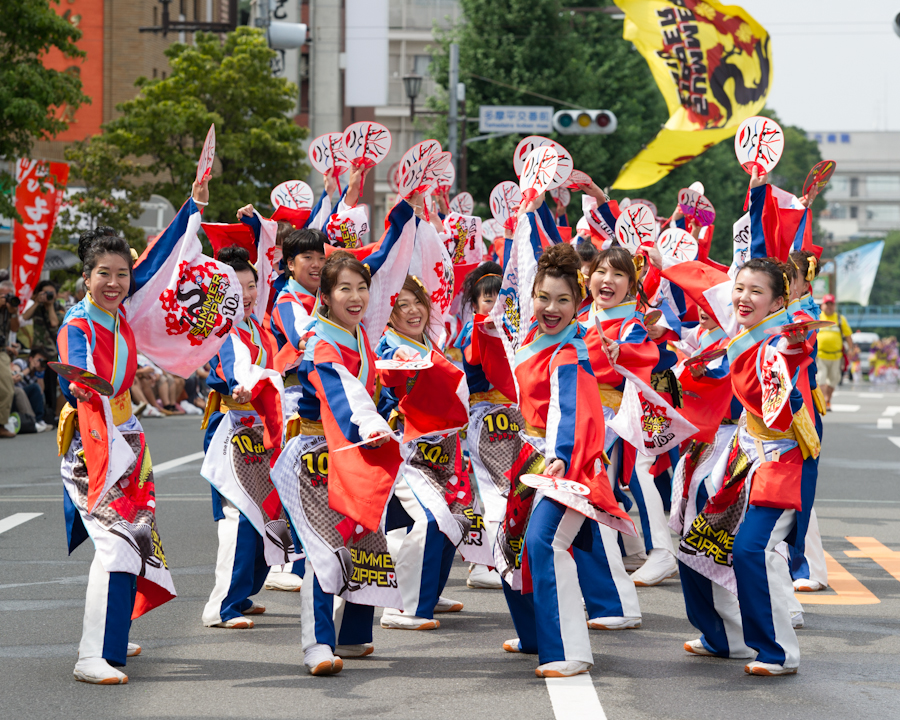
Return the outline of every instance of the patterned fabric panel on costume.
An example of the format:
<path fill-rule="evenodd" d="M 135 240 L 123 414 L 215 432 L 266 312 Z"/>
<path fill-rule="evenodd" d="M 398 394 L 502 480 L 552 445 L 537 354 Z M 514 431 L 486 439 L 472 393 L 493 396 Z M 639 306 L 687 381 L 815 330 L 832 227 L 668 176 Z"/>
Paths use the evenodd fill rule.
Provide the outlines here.
<path fill-rule="evenodd" d="M 211 442 L 200 473 L 248 519 L 263 539 L 266 561 L 270 566 L 289 563 L 302 557 L 292 540 L 288 517 L 270 477 L 270 462 L 273 451 L 264 448 L 264 428 L 257 413 L 230 411 L 222 420 Z"/>
<path fill-rule="evenodd" d="M 84 459 L 80 434 L 76 434 L 62 462 L 62 478 L 68 496 L 77 509 L 85 526 L 94 542 L 104 568 L 108 572 L 122 572 L 132 574 L 158 586 L 163 592 L 151 592 L 152 597 L 143 607 L 145 611 L 176 595 L 158 530 L 155 515 L 156 502 L 154 478 L 149 450 L 146 446 L 143 432 L 131 432 L 122 428 L 123 436 L 137 459 L 102 498 L 91 514 L 87 510 L 87 502 L 89 479 Z M 142 586 L 139 582 L 139 594 Z"/>
<path fill-rule="evenodd" d="M 484 505 L 484 515 L 488 521 L 501 522 L 505 516 L 506 500 L 510 486 L 508 472 L 524 444 L 518 433 L 525 423 L 518 408 L 482 402 L 470 408 L 470 421 L 467 433 L 467 444 L 476 480 L 479 486 L 479 494 Z"/>
<path fill-rule="evenodd" d="M 440 530 L 458 549 L 464 560 L 480 564 L 493 565 L 493 557 L 480 505 L 472 492 L 468 476 L 462 465 L 457 433 L 446 435 L 424 436 L 413 442 L 404 444 L 401 449 L 406 462 L 405 477 L 417 498 L 434 516 Z"/>
<path fill-rule="evenodd" d="M 324 437 L 301 435 L 290 440 L 272 470 L 271 477 L 323 590 L 355 603 L 383 607 L 402 607 L 393 561 L 388 551 L 385 536 L 381 533 L 371 533 L 356 523 L 331 509 L 328 502 L 328 479 L 329 451 Z"/>
<path fill-rule="evenodd" d="M 677 552 L 678 558 L 699 573 L 737 595 L 737 589 L 733 569 L 732 547 L 745 511 L 749 489 L 748 479 L 753 463 L 741 447 L 736 433 L 728 444 L 724 481 L 721 489 L 712 500 L 708 500 L 704 508 L 684 530 Z"/>

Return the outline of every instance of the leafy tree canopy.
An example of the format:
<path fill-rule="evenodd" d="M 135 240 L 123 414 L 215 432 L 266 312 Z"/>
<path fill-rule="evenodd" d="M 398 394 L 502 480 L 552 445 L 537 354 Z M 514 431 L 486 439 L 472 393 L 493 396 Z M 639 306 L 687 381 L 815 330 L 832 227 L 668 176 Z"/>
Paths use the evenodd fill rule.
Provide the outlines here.
<path fill-rule="evenodd" d="M 101 141 L 98 135 L 93 140 L 71 144 L 65 151 L 65 160 L 70 163 L 70 185 L 83 185 L 84 189 L 69 196 L 59 215 L 52 239 L 52 245 L 72 250 L 69 242 L 85 230 L 92 230 L 99 226 L 110 226 L 122 233 L 131 246 L 141 253 L 146 246 L 146 238 L 143 230 L 130 224 L 131 220 L 141 215 L 140 201 L 148 199 L 150 193 L 146 185 L 137 186 L 129 179 L 141 170 L 132 162 L 122 158 L 118 147 Z"/>
<path fill-rule="evenodd" d="M 50 139 L 68 127 L 63 108 L 76 109 L 84 102 L 91 102 L 82 92 L 82 84 L 77 73 L 62 72 L 45 68 L 41 58 L 54 47 L 70 58 L 80 58 L 85 54 L 74 45 L 82 33 L 66 19 L 56 14 L 50 4 L 51 0 L 3 0 L 0 4 L 0 114 L 0 157 L 10 161 L 29 156 L 35 140 Z M 8 172 L 0 168 L 0 216 L 15 217 L 13 190 L 16 179 Z"/>
<path fill-rule="evenodd" d="M 221 43 L 217 35 L 197 33 L 195 45 L 174 44 L 166 51 L 172 72 L 166 79 L 138 79 L 139 96 L 118 106 L 123 115 L 105 126 L 103 141 L 117 146 L 123 155 L 149 161 L 145 169 L 155 177 L 148 189 L 169 199 L 177 209 L 188 197 L 201 150 L 210 124 L 216 123 L 216 162 L 210 186 L 210 203 L 204 218 L 211 221 L 234 221 L 235 209 L 249 202 L 262 209 L 268 208 L 271 187 L 285 180 L 305 177 L 309 171 L 300 142 L 308 133 L 285 114 L 293 108 L 298 88 L 284 79 L 273 77 L 269 63 L 276 53 L 269 49 L 262 31 L 240 26 Z"/>
<path fill-rule="evenodd" d="M 623 165 L 654 137 L 668 117 L 665 103 L 642 56 L 622 36 L 622 22 L 596 10 L 610 3 L 599 0 L 460 0 L 464 21 L 440 36 L 432 68 L 433 76 L 446 90 L 449 65 L 449 46 L 452 41 L 460 44 L 460 80 L 466 83 L 467 115 L 476 116 L 478 105 L 555 105 L 555 111 L 566 107 L 479 79 L 475 75 L 559 99 L 583 108 L 613 110 L 618 120 L 618 129 L 612 135 L 550 135 L 571 153 L 577 168 L 589 174 L 601 187 L 611 185 Z M 645 198 L 656 204 L 661 216 L 673 212 L 679 190 L 700 179 L 718 214 L 712 256 L 725 262 L 731 258 L 732 224 L 741 216 L 749 178 L 737 163 L 731 142 L 726 140 L 649 188 L 611 193 L 614 198 Z M 498 182 L 515 178 L 512 163 L 513 150 L 522 137 L 514 135 L 468 145 L 468 191 L 485 206 L 491 190 Z M 786 127 L 786 150 L 772 180 L 788 191 L 798 193 L 809 169 L 820 159 L 817 146 L 800 128 Z M 431 137 L 446 140 L 446 119 L 440 118 L 429 127 Z M 576 196 L 569 208 L 570 222 L 580 217 L 580 199 Z M 446 100 L 433 98 L 432 106 L 446 109 Z"/>

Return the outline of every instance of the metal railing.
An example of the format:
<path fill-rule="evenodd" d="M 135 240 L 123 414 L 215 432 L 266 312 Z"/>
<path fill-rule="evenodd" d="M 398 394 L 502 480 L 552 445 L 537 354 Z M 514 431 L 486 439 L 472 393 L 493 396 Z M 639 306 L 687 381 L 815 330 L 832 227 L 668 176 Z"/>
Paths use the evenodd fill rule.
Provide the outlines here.
<path fill-rule="evenodd" d="M 900 305 L 877 306 L 839 305 L 839 311 L 846 319 L 852 329 L 886 327 L 900 327 Z"/>

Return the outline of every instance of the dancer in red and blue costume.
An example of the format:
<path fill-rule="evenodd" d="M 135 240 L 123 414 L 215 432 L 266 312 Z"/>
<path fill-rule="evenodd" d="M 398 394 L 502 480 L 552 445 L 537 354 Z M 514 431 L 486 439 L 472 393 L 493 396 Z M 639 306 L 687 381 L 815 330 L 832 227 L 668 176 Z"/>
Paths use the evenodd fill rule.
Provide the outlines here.
<path fill-rule="evenodd" d="M 485 531 L 476 529 L 478 540 L 470 552 L 468 542 L 473 521 L 466 518 L 469 512 L 482 524 L 462 470 L 457 428 L 466 423 L 465 407 L 457 400 L 457 388 L 464 378 L 460 370 L 448 362 L 429 335 L 432 307 L 427 291 L 417 278 L 409 276 L 394 303 L 389 325 L 376 349 L 376 355 L 385 361 L 429 357 L 435 366 L 419 371 L 383 371 L 380 375 L 382 386 L 378 409 L 391 425 L 402 431 L 411 412 L 413 425 L 426 433 L 401 445 L 404 465 L 392 499 L 387 518 L 388 542 L 403 600 L 403 608 L 385 608 L 380 627 L 388 629 L 430 630 L 440 626 L 434 614 L 461 611 L 464 603 L 440 596 L 448 580 L 457 546 L 466 559 L 491 559 Z"/>
<path fill-rule="evenodd" d="M 807 494 L 803 499 L 803 509 L 798 520 L 798 543 L 789 547 L 791 562 L 791 572 L 795 591 L 812 592 L 821 590 L 828 586 L 828 575 L 823 546 L 813 502 L 814 498 L 815 480 L 804 482 L 804 488 Z M 789 262 L 794 272 L 791 284 L 791 301 L 787 309 L 793 322 L 803 322 L 820 319 L 820 309 L 812 298 L 811 284 L 820 271 L 817 255 L 807 250 L 796 250 L 790 254 Z M 825 413 L 825 400 L 816 378 L 817 331 L 810 331 L 808 341 L 812 347 L 810 355 L 812 360 L 808 372 L 816 430 L 821 442 L 823 431 L 822 417 Z M 818 458 L 807 458 L 804 462 L 804 473 L 817 476 Z"/>
<path fill-rule="evenodd" d="M 280 449 L 283 423 L 279 381 L 273 389 L 275 344 L 271 335 L 255 317 L 258 276 L 246 249 L 235 245 L 220 249 L 217 259 L 233 268 L 243 288 L 243 318 L 233 326 L 232 331 L 217 355 L 210 362 L 211 369 L 207 382 L 211 391 L 204 420 L 206 461 L 200 472 L 210 481 L 219 543 L 214 587 L 202 614 L 202 622 L 208 627 L 243 629 L 253 627 L 253 621 L 245 616 L 263 614 L 265 607 L 249 598 L 260 591 L 273 564 L 282 564 L 297 553 L 298 544 L 292 536 L 276 494 L 258 489 L 269 485 L 268 468 L 273 449 Z M 242 462 L 249 463 L 245 472 L 266 475 L 247 483 L 234 472 L 233 464 Z M 250 456 L 241 449 L 239 433 L 248 436 L 255 448 Z M 253 436 L 246 434 L 255 428 L 261 428 Z"/>
<path fill-rule="evenodd" d="M 522 536 L 522 524 L 527 520 L 522 548 L 523 592 L 503 585 L 518 637 L 503 644 L 507 652 L 538 652 L 540 664 L 535 673 L 543 677 L 564 677 L 590 671 L 593 660 L 579 592 L 579 570 L 569 548 L 591 542 L 591 527 L 597 520 L 624 529 L 633 526 L 618 506 L 601 462 L 604 430 L 603 409 L 584 339 L 584 330 L 574 317 L 584 294 L 579 257 L 571 246 L 563 244 L 551 247 L 539 257 L 533 289 L 535 323 L 516 355 L 515 375 L 519 386 L 520 411 L 525 423 L 524 440 L 544 456 L 544 474 L 583 482 L 591 491 L 587 499 L 556 491 L 531 491 L 519 482 L 509 492 L 507 515 L 496 551 L 510 566 L 509 553 L 518 554 L 511 539 Z M 523 229 L 534 232 L 533 207 L 544 200 L 539 198 L 521 211 L 517 240 L 524 240 Z M 529 576 L 533 593 L 527 594 Z"/>
<path fill-rule="evenodd" d="M 137 367 L 137 344 L 123 303 L 151 281 L 185 236 L 191 216 L 200 212 L 198 206 L 207 204 L 207 182 L 194 184 L 192 196 L 134 268 L 131 248 L 112 228 L 100 227 L 81 236 L 79 246 L 87 296 L 68 311 L 56 337 L 60 361 L 95 374 L 113 386 L 108 404 L 82 385 L 59 378 L 61 390 L 68 402 L 61 413 L 58 437 L 64 491 L 64 509 L 69 553 L 90 537 L 97 550 L 89 571 L 82 636 L 74 675 L 77 680 L 95 684 L 127 684 L 128 676 L 117 668 L 141 652 L 141 647 L 128 641 L 132 620 L 176 596 L 157 529 L 155 515 L 155 492 L 150 457 L 140 423 L 132 412 L 130 391 Z M 135 459 L 112 487 L 106 487 L 105 472 L 129 446 Z M 119 443 L 108 443 L 108 412 Z M 82 430 L 98 441 L 84 445 Z"/>
<path fill-rule="evenodd" d="M 514 455 L 520 450 L 518 436 L 512 438 L 493 436 L 495 441 L 490 441 L 490 429 L 497 426 L 499 413 L 506 417 L 502 422 L 508 426 L 522 420 L 514 404 L 515 388 L 512 383 L 508 363 L 501 351 L 482 353 L 479 338 L 489 333 L 496 336 L 496 330 L 487 316 L 494 305 L 502 283 L 502 268 L 497 263 L 485 262 L 466 276 L 461 296 L 473 315 L 462 328 L 455 344 L 462 354 L 462 363 L 469 391 L 470 420 L 466 441 L 473 472 L 482 502 L 489 546 L 493 548 L 499 527 L 505 515 L 509 481 L 504 473 L 509 469 L 501 458 L 509 453 L 496 449 L 501 445 L 511 444 L 512 449 L 508 452 Z M 475 589 L 502 589 L 501 577 L 492 566 L 476 564 L 471 567 L 466 586 Z M 503 387 L 499 388 L 492 384 L 490 377 L 501 378 Z M 489 414 L 491 418 L 485 425 L 485 419 Z M 484 457 L 480 450 L 485 447 Z M 492 371 L 499 365 L 499 371 Z"/>
<path fill-rule="evenodd" d="M 301 592 L 304 662 L 311 674 L 324 675 L 341 672 L 344 657 L 360 657 L 371 653 L 374 606 L 395 607 L 402 603 L 395 582 L 380 584 L 380 573 L 364 565 L 366 557 L 377 557 L 383 568 L 392 565 L 380 524 L 402 460 L 387 422 L 379 415 L 373 399 L 375 392 L 375 356 L 361 321 L 368 310 L 372 273 L 408 271 L 408 258 L 399 257 L 409 232 L 414 239 L 416 225 L 411 204 L 401 200 L 388 215 L 388 228 L 377 251 L 367 257 L 365 266 L 347 251 L 335 251 L 321 270 L 320 307 L 298 371 L 302 393 L 298 402 L 300 434 L 290 439 L 271 474 L 307 556 L 307 570 Z M 355 512 L 354 497 L 362 489 L 340 491 L 365 477 L 369 516 L 350 518 L 344 510 Z M 411 198 L 421 213 L 421 198 Z"/>

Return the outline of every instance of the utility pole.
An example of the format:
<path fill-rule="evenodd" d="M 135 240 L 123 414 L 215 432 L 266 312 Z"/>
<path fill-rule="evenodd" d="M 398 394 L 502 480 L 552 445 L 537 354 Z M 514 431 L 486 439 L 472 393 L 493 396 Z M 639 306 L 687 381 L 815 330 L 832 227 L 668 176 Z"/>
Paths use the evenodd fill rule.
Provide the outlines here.
<path fill-rule="evenodd" d="M 450 48 L 450 60 L 448 89 L 449 101 L 448 124 L 448 150 L 452 156 L 452 160 L 457 176 L 451 189 L 452 194 L 457 193 L 459 164 L 457 155 L 458 137 L 458 99 L 457 95 L 459 79 L 459 47 L 458 43 L 451 43 Z"/>
<path fill-rule="evenodd" d="M 467 190 L 467 126 L 468 120 L 466 106 L 466 85 L 460 81 L 457 85 L 457 97 L 460 104 L 460 110 L 462 118 L 462 134 L 460 146 L 460 157 L 457 169 L 457 185 L 460 192 Z"/>

